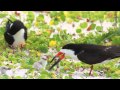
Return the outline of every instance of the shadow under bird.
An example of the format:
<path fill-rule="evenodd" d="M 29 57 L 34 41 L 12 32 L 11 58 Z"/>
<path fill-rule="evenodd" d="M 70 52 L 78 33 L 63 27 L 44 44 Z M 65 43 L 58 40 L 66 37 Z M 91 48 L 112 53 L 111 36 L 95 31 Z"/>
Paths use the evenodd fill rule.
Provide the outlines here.
<path fill-rule="evenodd" d="M 7 42 L 10 47 L 21 47 L 21 48 L 25 46 L 25 42 L 27 39 L 27 29 L 25 25 L 23 24 L 24 23 L 19 20 L 11 21 L 9 18 L 6 24 L 6 30 L 4 34 L 5 41 Z"/>
<path fill-rule="evenodd" d="M 54 59 L 58 58 L 59 59 L 54 61 L 57 61 L 48 69 L 50 70 L 56 65 L 63 59 L 64 59 L 65 56 L 70 56 L 71 58 L 79 60 L 87 64 L 91 65 L 91 69 L 90 70 L 89 75 L 91 75 L 91 72 L 93 68 L 94 63 L 95 64 L 102 63 L 104 61 L 108 60 L 112 60 L 112 59 L 120 57 L 120 46 L 105 46 L 90 44 L 68 44 L 62 47 L 62 48 L 55 56 L 52 60 L 51 63 Z"/>

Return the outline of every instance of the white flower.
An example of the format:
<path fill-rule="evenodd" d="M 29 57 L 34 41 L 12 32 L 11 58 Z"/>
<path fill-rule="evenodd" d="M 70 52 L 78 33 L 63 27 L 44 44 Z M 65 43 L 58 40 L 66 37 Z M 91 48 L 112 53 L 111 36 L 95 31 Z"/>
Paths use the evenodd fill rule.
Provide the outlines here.
<path fill-rule="evenodd" d="M 14 75 L 13 70 L 7 70 L 6 73 L 6 75 L 11 76 L 13 76 Z"/>
<path fill-rule="evenodd" d="M 0 67 L 0 74 L 5 74 L 7 70 L 10 70 L 10 68 L 6 67 Z"/>
<path fill-rule="evenodd" d="M 14 74 L 15 77 L 18 76 L 24 77 L 25 76 L 27 71 L 29 70 L 26 69 L 17 69 Z"/>
<path fill-rule="evenodd" d="M 49 24 L 49 23 L 51 20 L 50 16 L 48 16 L 44 15 L 44 19 L 47 24 Z"/>
<path fill-rule="evenodd" d="M 42 66 L 39 62 L 35 62 L 33 66 L 35 69 L 39 70 L 43 67 Z"/>
<path fill-rule="evenodd" d="M 47 61 L 43 59 L 42 59 L 39 61 L 34 63 L 33 67 L 38 70 L 42 69 L 43 68 L 44 70 L 47 64 Z M 44 56 L 43 58 L 45 58 Z"/>

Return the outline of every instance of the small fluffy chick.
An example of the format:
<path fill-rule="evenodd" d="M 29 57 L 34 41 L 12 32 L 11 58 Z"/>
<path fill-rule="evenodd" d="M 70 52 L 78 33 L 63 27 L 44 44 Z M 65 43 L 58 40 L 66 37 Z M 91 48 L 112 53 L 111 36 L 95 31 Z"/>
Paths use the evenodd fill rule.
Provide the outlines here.
<path fill-rule="evenodd" d="M 45 68 L 47 64 L 47 60 L 49 58 L 45 55 L 43 55 L 40 59 L 40 61 L 34 63 L 33 67 L 37 70 L 45 69 Z"/>

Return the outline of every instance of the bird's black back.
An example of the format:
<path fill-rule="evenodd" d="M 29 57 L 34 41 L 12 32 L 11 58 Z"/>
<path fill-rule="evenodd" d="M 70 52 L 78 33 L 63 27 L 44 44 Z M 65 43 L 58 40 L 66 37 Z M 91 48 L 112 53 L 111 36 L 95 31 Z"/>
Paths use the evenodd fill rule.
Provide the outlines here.
<path fill-rule="evenodd" d="M 6 32 L 9 32 L 10 28 L 10 25 L 13 23 L 9 18 L 8 21 L 6 24 Z"/>
<path fill-rule="evenodd" d="M 109 59 L 109 60 L 115 58 L 120 57 L 120 46 L 103 46 L 99 45 L 87 44 L 68 44 L 64 46 L 63 45 L 63 49 L 70 49 L 74 51 L 75 51 L 75 55 L 77 55 L 78 59 L 79 59 L 84 62 L 88 64 L 94 64 L 102 62 Z"/>
<path fill-rule="evenodd" d="M 13 23 L 9 23 L 11 22 L 9 20 L 7 24 L 6 23 L 7 32 L 8 32 L 12 35 L 16 34 L 19 30 L 23 28 L 24 30 L 26 28 L 23 23 L 19 20 L 14 21 Z M 9 24 L 13 24 L 12 25 L 11 28 Z M 8 29 L 7 27 L 8 25 Z"/>
<path fill-rule="evenodd" d="M 6 30 L 4 34 L 4 37 L 7 43 L 11 45 L 13 44 L 14 40 L 13 35 L 15 35 L 19 30 L 24 29 L 25 30 L 24 37 L 26 41 L 27 39 L 27 29 L 21 21 L 19 20 L 14 21 L 14 22 L 9 19 L 8 18 L 8 22 L 6 24 Z"/>

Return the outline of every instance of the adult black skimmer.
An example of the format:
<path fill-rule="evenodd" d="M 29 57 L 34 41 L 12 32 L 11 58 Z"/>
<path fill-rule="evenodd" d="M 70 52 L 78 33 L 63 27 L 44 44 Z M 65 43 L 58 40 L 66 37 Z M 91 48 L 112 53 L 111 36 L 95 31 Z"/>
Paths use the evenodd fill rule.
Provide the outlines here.
<path fill-rule="evenodd" d="M 49 70 L 50 70 L 62 60 L 65 56 L 69 56 L 73 58 L 73 59 L 77 59 L 87 64 L 91 65 L 91 69 L 89 73 L 90 76 L 91 74 L 91 72 L 93 68 L 94 63 L 95 64 L 100 63 L 106 60 L 110 60 L 115 58 L 120 57 L 120 46 L 103 46 L 99 45 L 87 44 L 68 44 L 64 46 L 63 46 L 61 50 L 60 49 L 60 53 L 59 51 L 52 60 L 51 63 L 54 59 L 58 58 L 58 60 L 56 60 L 56 62 L 51 66 Z"/>
<path fill-rule="evenodd" d="M 6 30 L 4 34 L 5 41 L 12 47 L 16 47 L 20 46 L 21 48 L 24 47 L 25 43 L 25 42 L 27 39 L 27 29 L 21 21 L 19 20 L 14 21 L 14 22 L 9 19 L 8 18 L 8 22 L 6 24 Z"/>

